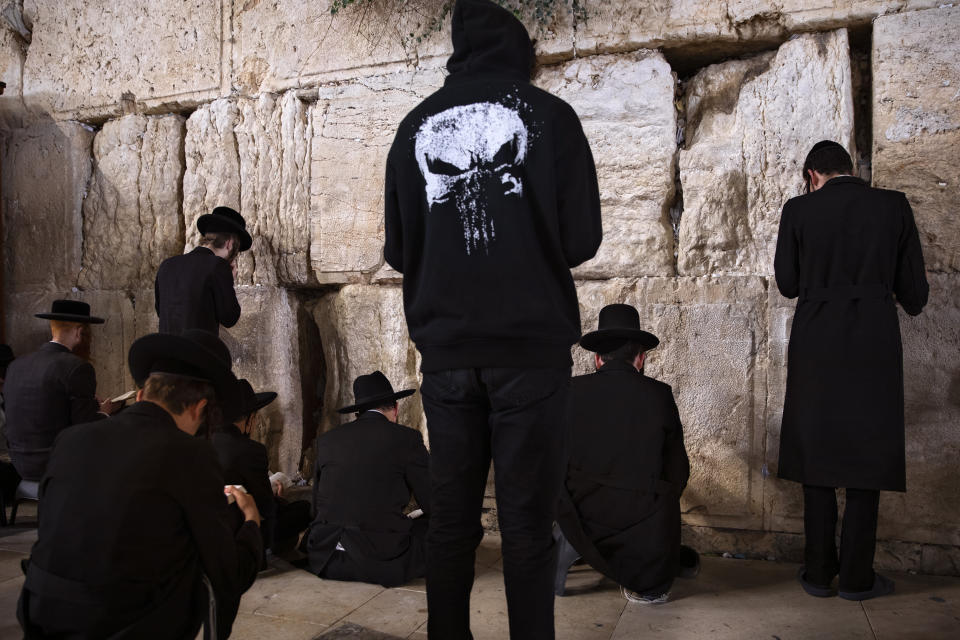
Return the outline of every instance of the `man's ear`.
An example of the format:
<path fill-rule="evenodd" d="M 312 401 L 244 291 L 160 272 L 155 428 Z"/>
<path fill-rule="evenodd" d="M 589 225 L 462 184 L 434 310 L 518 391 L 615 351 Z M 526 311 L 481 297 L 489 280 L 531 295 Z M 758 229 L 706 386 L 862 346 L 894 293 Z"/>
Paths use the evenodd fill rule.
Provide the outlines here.
<path fill-rule="evenodd" d="M 598 353 L 595 353 L 595 366 L 597 369 L 601 368 L 604 364 L 604 362 L 601 357 Z"/>
<path fill-rule="evenodd" d="M 203 398 L 196 403 L 187 408 L 189 410 L 191 419 L 199 423 L 203 417 L 203 412 L 209 401 L 205 398 Z"/>
<path fill-rule="evenodd" d="M 136 402 L 140 402 L 143 400 L 143 396 L 144 392 L 143 388 L 140 388 L 137 392 L 137 393 L 135 398 Z"/>

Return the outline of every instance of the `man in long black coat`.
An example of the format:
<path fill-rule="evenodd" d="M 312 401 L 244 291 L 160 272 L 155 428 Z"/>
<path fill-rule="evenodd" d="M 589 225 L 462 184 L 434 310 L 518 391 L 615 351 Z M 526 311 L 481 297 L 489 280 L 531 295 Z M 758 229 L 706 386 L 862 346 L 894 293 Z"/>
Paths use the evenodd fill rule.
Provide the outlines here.
<path fill-rule="evenodd" d="M 17 612 L 27 638 L 100 638 L 129 639 L 194 638 L 211 608 L 203 578 L 207 578 L 216 600 L 216 639 L 228 638 L 242 593 L 253 583 L 262 553 L 257 507 L 250 496 L 230 489 L 246 521 L 236 530 L 231 529 L 223 479 L 210 442 L 193 436 L 206 416 L 215 413 L 217 401 L 229 400 L 236 382 L 230 370 L 229 352 L 217 338 L 200 330 L 180 336 L 150 334 L 133 343 L 128 356 L 132 375 L 140 386 L 137 402 L 110 420 L 75 426 L 60 434 L 41 485 L 42 514 Z"/>
<path fill-rule="evenodd" d="M 241 311 L 234 287 L 236 255 L 251 248 L 252 239 L 246 229 L 245 220 L 236 210 L 220 206 L 197 220 L 197 227 L 202 237 L 201 244 L 189 253 L 164 260 L 157 272 L 155 283 L 155 308 L 158 315 L 160 332 L 178 334 L 189 329 L 200 329 L 218 335 L 220 326 L 233 327 L 239 319 Z"/>
<path fill-rule="evenodd" d="M 919 236 L 909 203 L 903 193 L 872 188 L 853 176 L 850 155 L 836 142 L 824 141 L 814 146 L 803 167 L 810 193 L 787 201 L 782 213 L 775 260 L 776 281 L 782 295 L 799 299 L 794 316 L 788 354 L 788 375 L 780 444 L 779 477 L 804 484 L 805 566 L 798 576 L 807 593 L 819 596 L 833 595 L 832 580 L 839 572 L 839 596 L 857 601 L 893 591 L 893 582 L 873 571 L 879 491 L 905 491 L 905 462 L 902 351 L 896 302 L 910 315 L 918 315 L 928 300 L 928 288 Z M 835 543 L 837 512 L 835 488 L 847 488 L 839 558 Z"/>
<path fill-rule="evenodd" d="M 615 304 L 601 309 L 598 330 L 584 335 L 580 343 L 583 348 L 595 352 L 596 373 L 573 378 L 568 402 L 569 458 L 557 521 L 567 541 L 591 566 L 620 584 L 629 600 L 644 603 L 664 603 L 675 576 L 694 574 L 697 560 L 694 550 L 680 547 L 680 496 L 688 481 L 689 467 L 679 414 L 670 386 L 642 373 L 646 352 L 659 344 L 657 337 L 640 329 L 638 312 L 631 305 Z M 562 581 L 575 555 L 564 554 L 562 543 L 557 589 L 562 593 Z"/>
<path fill-rule="evenodd" d="M 91 339 L 90 324 L 103 324 L 103 319 L 90 315 L 89 304 L 72 300 L 54 300 L 51 312 L 35 314 L 38 318 L 50 320 L 52 339 L 37 350 L 12 362 L 8 369 L 4 392 L 7 424 L 6 431 L 11 460 L 20 476 L 27 481 L 39 481 L 45 471 L 54 441 L 60 432 L 72 425 L 99 420 L 108 416 L 116 407 L 108 400 L 102 403 L 96 397 L 96 377 L 94 368 L 86 358 L 89 354 Z"/>
<path fill-rule="evenodd" d="M 338 410 L 342 413 L 358 413 L 358 418 L 317 437 L 314 494 L 315 518 L 305 538 L 310 569 L 319 576 L 332 579 L 369 582 L 389 587 L 398 586 L 425 574 L 425 539 L 430 500 L 428 468 L 429 457 L 420 432 L 397 423 L 397 400 L 412 394 L 413 390 L 395 392 L 385 376 L 377 371 L 357 378 L 354 383 L 355 404 Z M 404 514 L 412 494 L 424 515 L 415 520 Z"/>

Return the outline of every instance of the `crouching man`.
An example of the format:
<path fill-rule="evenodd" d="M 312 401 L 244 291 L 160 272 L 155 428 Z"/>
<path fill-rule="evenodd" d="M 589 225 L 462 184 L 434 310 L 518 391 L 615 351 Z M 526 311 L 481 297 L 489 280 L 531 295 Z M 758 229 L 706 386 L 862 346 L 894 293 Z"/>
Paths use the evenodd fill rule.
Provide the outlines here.
<path fill-rule="evenodd" d="M 193 437 L 204 420 L 216 418 L 218 403 L 229 404 L 236 385 L 227 348 L 212 334 L 194 329 L 181 336 L 154 334 L 135 340 L 129 352 L 130 372 L 140 388 L 136 403 L 112 419 L 71 427 L 57 438 L 40 488 L 43 511 L 18 605 L 18 617 L 27 638 L 193 638 L 213 610 L 214 638 L 228 638 L 241 595 L 254 581 L 262 552 L 258 512 L 253 498 L 239 491 L 226 490 L 213 448 L 207 440 Z M 245 521 L 237 531 L 228 526 L 229 511 L 240 507 Z M 236 507 L 228 505 L 226 491 L 235 497 Z"/>
<path fill-rule="evenodd" d="M 694 550 L 680 545 L 680 515 L 679 498 L 688 481 L 689 467 L 679 415 L 670 386 L 643 375 L 645 353 L 660 344 L 657 337 L 640 329 L 638 312 L 631 305 L 615 304 L 604 307 L 599 314 L 599 329 L 583 336 L 579 345 L 595 354 L 596 373 L 573 378 L 568 406 L 569 458 L 566 480 L 559 511 L 559 559 L 555 593 L 563 595 L 567 570 L 581 555 L 590 565 L 622 586 L 626 600 L 643 604 L 665 603 L 675 576 L 692 577 L 699 571 L 699 558 Z"/>
<path fill-rule="evenodd" d="M 429 511 L 428 455 L 420 432 L 397 423 L 398 400 L 414 393 L 412 389 L 396 392 L 384 374 L 376 372 L 356 378 L 353 385 L 355 404 L 339 409 L 340 413 L 357 413 L 357 419 L 319 436 L 316 442 L 316 469 L 314 481 L 314 505 L 316 516 L 305 538 L 310 570 L 324 578 L 375 583 L 387 587 L 398 586 L 426 574 L 425 545 L 427 517 L 412 519 L 404 514 L 412 493 L 423 513 Z"/>

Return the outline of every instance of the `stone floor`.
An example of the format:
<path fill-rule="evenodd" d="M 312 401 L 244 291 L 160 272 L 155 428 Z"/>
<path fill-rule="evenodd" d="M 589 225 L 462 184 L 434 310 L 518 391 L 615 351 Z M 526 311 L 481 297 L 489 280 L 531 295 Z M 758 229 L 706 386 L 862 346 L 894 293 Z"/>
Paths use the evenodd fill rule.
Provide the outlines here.
<path fill-rule="evenodd" d="M 897 582 L 896 595 L 862 603 L 807 597 L 793 579 L 797 565 L 758 561 L 705 557 L 699 578 L 676 583 L 670 604 L 650 607 L 626 603 L 616 586 L 587 568 L 575 567 L 567 583 L 574 595 L 556 599 L 557 640 L 689 639 L 693 638 L 786 640 L 799 639 L 960 639 L 960 578 L 891 574 Z M 396 640 L 405 638 L 425 640 L 426 599 L 423 579 L 394 590 L 371 585 L 320 580 L 277 559 L 243 598 L 232 638 L 281 640 L 308 639 Z M 487 536 L 480 550 L 472 602 L 475 640 L 505 640 L 508 634 L 498 537 Z M 19 563 L 37 537 L 29 508 L 16 528 L 0 528 L 0 638 L 20 638 L 14 610 L 22 581 Z"/>

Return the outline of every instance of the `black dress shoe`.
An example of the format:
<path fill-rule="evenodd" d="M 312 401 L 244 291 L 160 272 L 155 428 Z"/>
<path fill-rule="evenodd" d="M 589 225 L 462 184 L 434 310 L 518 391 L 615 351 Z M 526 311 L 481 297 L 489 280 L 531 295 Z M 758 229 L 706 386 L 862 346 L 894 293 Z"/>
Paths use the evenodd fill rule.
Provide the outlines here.
<path fill-rule="evenodd" d="M 840 590 L 838 596 L 848 600 L 857 601 L 865 600 L 894 593 L 895 585 L 894 581 L 876 572 L 872 588 L 866 591 L 852 592 Z"/>
<path fill-rule="evenodd" d="M 800 566 L 797 573 L 797 579 L 806 593 L 812 596 L 819 597 L 832 597 L 838 594 L 830 585 L 823 586 L 815 584 L 806 580 L 805 575 L 805 566 Z"/>

